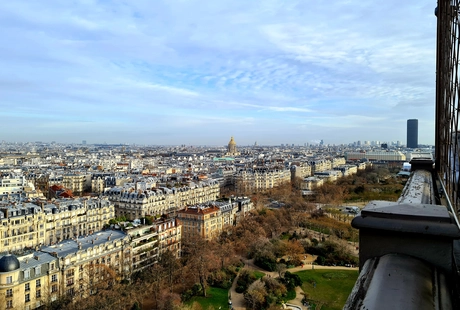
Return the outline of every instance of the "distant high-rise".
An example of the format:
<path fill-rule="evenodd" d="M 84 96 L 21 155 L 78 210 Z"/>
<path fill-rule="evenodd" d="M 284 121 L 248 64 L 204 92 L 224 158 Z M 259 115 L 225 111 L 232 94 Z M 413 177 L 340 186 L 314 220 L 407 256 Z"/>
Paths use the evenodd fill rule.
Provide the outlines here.
<path fill-rule="evenodd" d="M 418 146 L 418 120 L 416 119 L 411 119 L 407 120 L 407 147 L 410 148 L 417 148 Z"/>

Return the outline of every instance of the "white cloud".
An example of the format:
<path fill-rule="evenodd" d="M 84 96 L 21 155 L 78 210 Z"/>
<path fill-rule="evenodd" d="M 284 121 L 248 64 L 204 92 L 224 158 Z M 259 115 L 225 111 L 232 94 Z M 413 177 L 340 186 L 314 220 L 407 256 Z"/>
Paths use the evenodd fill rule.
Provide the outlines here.
<path fill-rule="evenodd" d="M 409 0 L 402 4 L 395 0 L 384 1 L 378 4 L 359 1 L 335 1 L 333 5 L 320 1 L 236 1 L 227 0 L 208 2 L 206 6 L 200 1 L 95 1 L 71 2 L 52 0 L 38 1 L 8 1 L 0 3 L 0 67 L 0 107 L 11 109 L 16 123 L 49 137 L 54 134 L 49 125 L 35 126 L 50 119 L 39 115 L 35 122 L 30 122 L 30 110 L 47 108 L 49 117 L 56 119 L 64 114 L 68 121 L 54 125 L 69 133 L 72 124 L 88 121 L 85 126 L 98 130 L 98 137 L 109 140 L 115 126 L 128 133 L 153 117 L 158 128 L 150 132 L 168 132 L 167 138 L 180 144 L 187 140 L 188 131 L 178 130 L 181 120 L 184 126 L 212 127 L 213 134 L 209 139 L 217 139 L 218 132 L 227 137 L 229 131 L 242 131 L 249 141 L 261 140 L 265 132 L 273 141 L 288 136 L 302 143 L 306 133 L 292 134 L 292 126 L 307 126 L 310 132 L 327 135 L 336 143 L 357 140 L 373 140 L 371 135 L 379 135 L 378 140 L 404 140 L 405 133 L 395 121 L 417 117 L 428 121 L 421 130 L 426 143 L 433 142 L 432 108 L 434 101 L 436 20 L 432 2 Z M 342 129 L 341 136 L 326 130 L 327 126 Z M 383 119 L 390 119 L 393 129 L 389 130 Z M 278 129 L 272 130 L 275 119 Z M 11 140 L 23 138 L 12 136 Z"/>

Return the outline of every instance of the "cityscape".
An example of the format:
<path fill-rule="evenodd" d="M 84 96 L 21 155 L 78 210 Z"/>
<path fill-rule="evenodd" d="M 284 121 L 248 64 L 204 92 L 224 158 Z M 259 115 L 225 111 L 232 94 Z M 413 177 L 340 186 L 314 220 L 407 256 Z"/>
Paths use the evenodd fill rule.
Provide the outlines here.
<path fill-rule="evenodd" d="M 0 309 L 83 310 L 250 310 L 460 309 L 460 210 L 459 65 L 460 1 L 386 1 L 378 4 L 352 0 L 331 2 L 291 0 L 133 1 L 16 1 L 0 3 L 0 117 Z"/>
<path fill-rule="evenodd" d="M 289 143 L 278 146 L 238 146 L 236 137 L 231 137 L 227 145 L 218 147 L 192 146 L 148 146 L 96 144 L 59 144 L 54 142 L 0 143 L 0 169 L 2 176 L 0 187 L 0 244 L 3 255 L 0 259 L 1 288 L 0 301 L 7 309 L 36 309 L 51 304 L 64 296 L 77 296 L 84 298 L 97 293 L 97 281 L 103 281 L 104 277 L 94 277 L 95 269 L 107 267 L 121 280 L 128 281 L 138 274 L 158 263 L 162 255 L 167 252 L 179 260 L 183 253 L 182 243 L 196 235 L 205 240 L 219 240 L 221 235 L 261 208 L 279 208 L 281 202 L 268 201 L 264 204 L 254 199 L 258 193 L 265 193 L 300 179 L 298 190 L 299 196 L 314 197 L 317 187 L 380 165 L 401 170 L 412 157 L 431 152 L 433 147 L 407 148 L 399 142 L 359 141 L 346 145 L 329 145 L 321 141 L 317 144 L 297 146 Z M 409 119 L 407 130 L 411 139 L 419 135 Z"/>

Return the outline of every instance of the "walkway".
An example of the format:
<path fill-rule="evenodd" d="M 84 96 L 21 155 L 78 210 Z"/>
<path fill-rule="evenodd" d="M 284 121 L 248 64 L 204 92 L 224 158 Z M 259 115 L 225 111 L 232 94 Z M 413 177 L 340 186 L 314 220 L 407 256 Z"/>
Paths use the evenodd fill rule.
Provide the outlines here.
<path fill-rule="evenodd" d="M 317 257 L 307 254 L 306 255 L 306 259 L 302 261 L 304 261 L 304 266 L 295 267 L 287 270 L 292 273 L 304 270 L 315 269 L 347 270 L 358 270 L 357 266 L 353 268 L 340 266 L 330 266 L 312 265 L 312 263 Z M 235 289 L 236 289 L 237 277 L 236 277 L 233 282 L 232 286 L 230 290 L 232 304 L 234 310 L 246 310 L 243 294 L 238 294 Z M 253 260 L 244 260 L 245 264 L 245 268 L 247 268 L 260 271 L 275 278 L 278 277 L 278 272 L 273 272 L 267 271 L 253 264 Z M 303 298 L 303 291 L 300 287 L 296 287 L 296 298 L 287 303 L 299 306 L 304 310 L 308 309 L 302 305 L 301 301 Z"/>

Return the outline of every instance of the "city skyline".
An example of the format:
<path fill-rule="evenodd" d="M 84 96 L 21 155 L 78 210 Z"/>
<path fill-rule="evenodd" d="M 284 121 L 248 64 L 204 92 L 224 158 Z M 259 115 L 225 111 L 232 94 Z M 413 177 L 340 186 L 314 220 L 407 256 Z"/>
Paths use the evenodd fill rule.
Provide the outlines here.
<path fill-rule="evenodd" d="M 327 144 L 349 143 L 356 140 L 405 141 L 407 119 L 419 119 L 419 144 L 434 144 L 434 114 L 436 31 L 435 1 L 408 1 L 403 4 L 392 0 L 378 5 L 354 1 L 337 1 L 332 6 L 323 2 L 307 3 L 300 1 L 228 1 L 210 2 L 132 1 L 125 3 L 117 1 L 76 3 L 19 1 L 0 3 L 0 42 L 4 48 L 0 50 L 0 91 L 3 140 L 11 142 L 42 141 L 103 143 L 130 143 L 156 145 L 224 145 L 233 135 L 238 145 L 277 145 L 288 143 L 299 145 L 323 140 Z"/>

